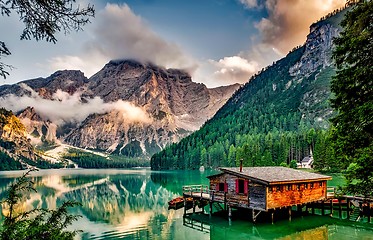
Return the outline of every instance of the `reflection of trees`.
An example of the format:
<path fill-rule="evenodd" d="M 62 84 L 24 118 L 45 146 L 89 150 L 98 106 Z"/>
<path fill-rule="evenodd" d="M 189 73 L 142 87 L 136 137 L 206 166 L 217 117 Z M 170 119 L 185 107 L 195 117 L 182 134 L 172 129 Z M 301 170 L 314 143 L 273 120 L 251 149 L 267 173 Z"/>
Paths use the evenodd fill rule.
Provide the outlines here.
<path fill-rule="evenodd" d="M 201 173 L 200 171 L 177 171 L 155 172 L 151 172 L 151 178 L 152 182 L 160 185 L 170 191 L 178 194 L 182 194 L 182 186 L 186 185 L 199 184 L 208 184 L 208 179 L 205 177 L 214 174 L 218 171 L 205 171 Z"/>
<path fill-rule="evenodd" d="M 4 199 L 6 190 L 7 190 L 10 185 L 14 180 L 15 179 L 7 178 L 1 178 L 0 181 L 0 199 Z"/>

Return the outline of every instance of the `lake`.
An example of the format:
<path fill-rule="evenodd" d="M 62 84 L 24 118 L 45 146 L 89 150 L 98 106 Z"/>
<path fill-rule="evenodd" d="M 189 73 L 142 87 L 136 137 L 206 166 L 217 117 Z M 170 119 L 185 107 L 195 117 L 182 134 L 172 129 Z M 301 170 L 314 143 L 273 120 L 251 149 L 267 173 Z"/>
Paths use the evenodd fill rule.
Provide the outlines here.
<path fill-rule="evenodd" d="M 203 239 L 287 239 L 310 239 L 314 240 L 329 239 L 373 239 L 373 224 L 356 223 L 345 220 L 340 220 L 324 216 L 306 216 L 295 218 L 290 222 L 286 220 L 279 220 L 274 223 L 260 223 L 255 225 L 241 217 L 234 218 L 229 222 L 224 214 L 210 217 L 206 215 L 197 215 L 192 218 L 183 218 L 183 209 L 176 210 L 168 210 L 167 202 L 173 198 L 181 195 L 181 186 L 191 184 L 208 184 L 206 176 L 216 173 L 216 171 L 185 171 L 157 172 L 146 169 L 128 170 L 118 170 L 114 169 L 102 170 L 78 169 L 61 169 L 59 170 L 42 170 L 34 172 L 30 176 L 35 183 L 37 193 L 32 193 L 29 197 L 19 208 L 23 210 L 38 207 L 54 208 L 67 200 L 74 200 L 79 202 L 83 205 L 70 211 L 83 217 L 71 227 L 84 231 L 77 239 L 190 239 L 194 240 Z M 22 171 L 10 171 L 8 172 L 0 172 L 0 195 L 2 199 L 7 188 Z M 334 185 L 343 181 L 343 177 L 337 176 L 328 185 Z"/>

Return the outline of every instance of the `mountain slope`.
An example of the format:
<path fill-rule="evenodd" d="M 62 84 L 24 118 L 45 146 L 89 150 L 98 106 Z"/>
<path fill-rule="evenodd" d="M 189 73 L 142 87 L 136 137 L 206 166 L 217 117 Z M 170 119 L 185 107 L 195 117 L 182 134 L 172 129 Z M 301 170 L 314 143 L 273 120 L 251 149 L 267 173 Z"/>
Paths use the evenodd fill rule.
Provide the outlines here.
<path fill-rule="evenodd" d="M 145 121 L 141 119 L 128 120 L 127 114 L 122 114 L 116 110 L 108 113 L 91 115 L 77 128 L 72 131 L 65 139 L 67 143 L 75 146 L 95 149 L 108 150 L 114 153 L 134 157 L 140 156 L 145 153 L 150 155 L 161 150 L 169 143 L 176 142 L 198 128 L 220 108 L 238 86 L 236 85 L 224 87 L 222 92 L 208 89 L 205 85 L 192 82 L 191 77 L 183 71 L 171 69 L 167 70 L 150 64 L 144 64 L 134 61 L 111 61 L 98 73 L 91 77 L 83 96 L 90 98 L 98 96 L 106 102 L 126 101 L 141 109 L 147 117 Z"/>
<path fill-rule="evenodd" d="M 152 157 L 151 163 L 152 169 L 176 169 L 197 168 L 202 165 L 206 167 L 227 166 L 234 166 L 242 157 L 245 166 L 278 165 L 282 163 L 288 163 L 292 160 L 300 161 L 304 157 L 314 153 L 315 157 L 321 157 L 321 145 L 325 143 L 325 134 L 323 130 L 328 128 L 328 119 L 333 113 L 328 103 L 330 95 L 330 78 L 335 72 L 331 59 L 332 40 L 340 31 L 338 24 L 345 11 L 312 25 L 306 43 L 301 47 L 295 49 L 284 58 L 278 61 L 251 78 L 249 82 L 239 89 L 225 105 L 200 130 Z"/>
<path fill-rule="evenodd" d="M 46 78 L 41 78 L 24 81 L 10 86 L 0 86 L 0 106 L 9 107 L 18 114 L 28 131 L 33 142 L 41 141 L 45 143 L 62 142 L 78 147 L 91 149 L 133 157 L 148 156 L 159 151 L 168 144 L 178 141 L 196 130 L 222 106 L 239 86 L 238 84 L 209 90 L 204 84 L 193 82 L 189 74 L 183 71 L 174 69 L 167 69 L 148 63 L 142 63 L 132 60 L 115 60 L 108 63 L 97 73 L 88 79 L 79 71 L 59 71 Z"/>
<path fill-rule="evenodd" d="M 1 157 L 0 168 L 3 169 L 4 161 L 12 160 L 8 162 L 7 161 L 6 165 L 14 165 L 14 169 L 19 169 L 21 166 L 20 162 L 12 163 L 14 159 L 28 159 L 32 161 L 36 160 L 36 157 L 33 151 L 33 147 L 29 142 L 26 136 L 26 129 L 17 117 L 10 111 L 0 108 L 0 152 Z"/>

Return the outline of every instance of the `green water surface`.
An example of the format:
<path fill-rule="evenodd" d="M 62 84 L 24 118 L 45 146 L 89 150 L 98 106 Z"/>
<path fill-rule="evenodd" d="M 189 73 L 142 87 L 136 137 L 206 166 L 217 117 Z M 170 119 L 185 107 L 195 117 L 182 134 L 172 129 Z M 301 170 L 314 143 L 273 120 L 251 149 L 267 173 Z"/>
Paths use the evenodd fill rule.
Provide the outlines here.
<path fill-rule="evenodd" d="M 168 201 L 181 195 L 182 185 L 199 184 L 209 184 L 206 176 L 216 173 L 216 171 L 187 171 L 155 172 L 147 169 L 127 170 L 109 170 L 67 169 L 65 170 L 42 170 L 38 172 L 32 173 L 31 177 L 36 184 L 37 193 L 32 193 L 18 209 L 22 210 L 37 207 L 54 208 L 66 200 L 74 200 L 82 203 L 81 207 L 73 209 L 73 212 L 83 217 L 71 227 L 84 231 L 77 239 L 189 239 L 193 240 L 204 239 L 308 239 L 312 240 L 325 239 L 373 239 L 373 224 L 365 223 L 357 223 L 346 220 L 341 220 L 327 216 L 313 216 L 293 217 L 292 221 L 277 219 L 274 224 L 263 222 L 255 225 L 250 222 L 250 218 L 243 213 L 235 211 L 233 220 L 229 221 L 225 213 L 209 216 L 206 208 L 203 214 L 196 214 L 187 218 L 183 218 L 183 209 L 176 210 L 168 210 Z M 0 197 L 3 198 L 7 188 L 14 179 L 22 174 L 21 170 L 10 172 L 0 172 Z M 344 179 L 339 175 L 335 175 L 328 185 L 333 186 L 343 183 Z"/>

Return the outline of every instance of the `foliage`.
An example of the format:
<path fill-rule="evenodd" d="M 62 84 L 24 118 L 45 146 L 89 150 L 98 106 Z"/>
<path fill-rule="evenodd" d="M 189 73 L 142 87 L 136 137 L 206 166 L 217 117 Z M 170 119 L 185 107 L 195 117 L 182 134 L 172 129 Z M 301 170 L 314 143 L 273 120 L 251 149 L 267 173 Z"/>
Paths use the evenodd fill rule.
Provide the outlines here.
<path fill-rule="evenodd" d="M 7 69 L 12 69 L 11 65 L 8 65 L 2 62 L 0 62 L 0 75 L 1 77 L 6 78 L 7 75 L 9 75 L 9 71 L 8 73 Z M 0 41 L 0 59 L 4 56 L 10 55 L 11 53 L 8 48 L 7 48 L 5 43 L 2 41 Z"/>
<path fill-rule="evenodd" d="M 336 109 L 339 114 L 332 119 L 332 121 L 334 127 L 332 132 L 333 148 L 339 161 L 343 163 L 345 167 L 349 166 L 347 170 L 348 191 L 352 193 L 357 193 L 373 196 L 373 99 L 373 70 L 372 66 L 373 58 L 373 27 L 372 23 L 373 15 L 373 5 L 372 1 L 360 1 L 351 11 L 347 13 L 341 24 L 343 28 L 341 35 L 335 39 L 335 43 L 336 47 L 333 53 L 333 57 L 338 70 L 336 76 L 332 79 L 331 88 L 335 96 L 331 101 L 332 107 Z"/>
<path fill-rule="evenodd" d="M 23 169 L 21 163 L 25 163 L 32 166 L 40 168 L 59 168 L 64 167 L 64 163 L 52 163 L 45 160 L 41 159 L 38 155 L 25 136 L 26 129 L 20 120 L 14 115 L 12 111 L 9 111 L 3 108 L 0 108 L 0 131 L 4 133 L 0 138 L 0 170 L 8 170 Z M 11 156 L 8 155 L 11 153 Z"/>
<path fill-rule="evenodd" d="M 142 167 L 149 167 L 149 160 L 141 158 L 125 158 L 121 156 L 114 156 L 106 157 L 76 149 L 69 149 L 67 153 L 62 158 L 68 159 L 76 163 L 79 167 L 86 168 L 121 168 Z"/>
<path fill-rule="evenodd" d="M 85 24 L 89 23 L 89 18 L 94 16 L 94 9 L 92 5 L 89 5 L 85 8 L 79 8 L 79 6 L 74 6 L 76 0 L 8 0 L 4 1 L 0 1 L 0 12 L 2 16 L 9 16 L 13 11 L 19 16 L 19 20 L 24 23 L 25 27 L 21 35 L 21 39 L 29 40 L 33 38 L 38 41 L 43 40 L 50 42 L 56 43 L 57 41 L 55 34 L 61 31 L 66 34 L 72 31 L 80 31 Z M 10 55 L 11 53 L 4 42 L 0 41 L 0 60 L 2 56 Z M 5 77 L 10 73 L 6 70 L 10 66 L 0 62 L 0 76 Z"/>
<path fill-rule="evenodd" d="M 291 160 L 290 163 L 289 167 L 295 169 L 297 168 L 297 161 L 295 160 Z"/>
<path fill-rule="evenodd" d="M 66 165 L 64 163 L 60 162 L 52 163 L 46 160 L 38 158 L 35 160 L 34 161 L 24 157 L 20 157 L 21 160 L 25 163 L 31 166 L 36 167 L 42 169 L 55 169 L 62 168 Z"/>
<path fill-rule="evenodd" d="M 1 151 L 0 152 L 0 171 L 4 171 L 13 170 L 22 169 L 22 166 L 20 162 L 18 161 L 16 161 L 7 154 L 5 152 Z"/>
<path fill-rule="evenodd" d="M 323 92 L 329 91 L 328 85 L 323 83 L 325 79 L 317 79 L 312 75 L 298 83 L 287 87 L 288 82 L 294 78 L 289 75 L 289 68 L 299 61 L 304 51 L 304 47 L 300 47 L 291 52 L 284 58 L 262 71 L 236 92 L 232 97 L 216 114 L 211 120 L 207 121 L 203 127 L 186 138 L 182 139 L 178 144 L 173 144 L 167 147 L 161 152 L 152 156 L 151 163 L 152 169 L 197 169 L 201 166 L 215 168 L 221 166 L 238 166 L 238 160 L 242 158 L 244 166 L 264 166 L 279 165 L 284 162 L 288 166 L 292 160 L 299 161 L 311 154 L 311 150 L 318 160 L 323 161 L 319 168 L 330 168 L 329 163 L 333 165 L 332 161 L 324 158 L 333 154 L 324 148 L 329 144 L 328 132 L 323 129 L 312 119 L 303 118 L 300 110 L 304 94 L 312 90 Z M 330 76 L 333 71 L 329 69 L 320 69 L 319 76 Z M 315 112 L 329 108 L 328 104 L 320 105 L 311 110 Z M 325 101 L 330 95 L 325 95 Z"/>
<path fill-rule="evenodd" d="M 25 199 L 30 192 L 37 192 L 33 186 L 33 182 L 27 177 L 32 170 L 30 170 L 16 180 L 9 188 L 6 198 L 2 203 L 5 208 L 5 219 L 0 234 L 1 240 L 11 240 L 15 239 L 19 240 L 28 239 L 62 239 L 66 240 L 75 238 L 73 237 L 80 231 L 67 231 L 66 229 L 72 222 L 77 220 L 79 216 L 72 215 L 68 213 L 68 208 L 79 205 L 79 203 L 68 201 L 63 203 L 60 207 L 55 210 L 43 209 L 33 209 L 29 211 L 19 212 L 17 210 L 19 205 L 22 204 Z"/>
<path fill-rule="evenodd" d="M 279 166 L 284 167 L 288 167 L 287 163 L 285 162 L 283 162 L 279 164 L 281 165 Z"/>

